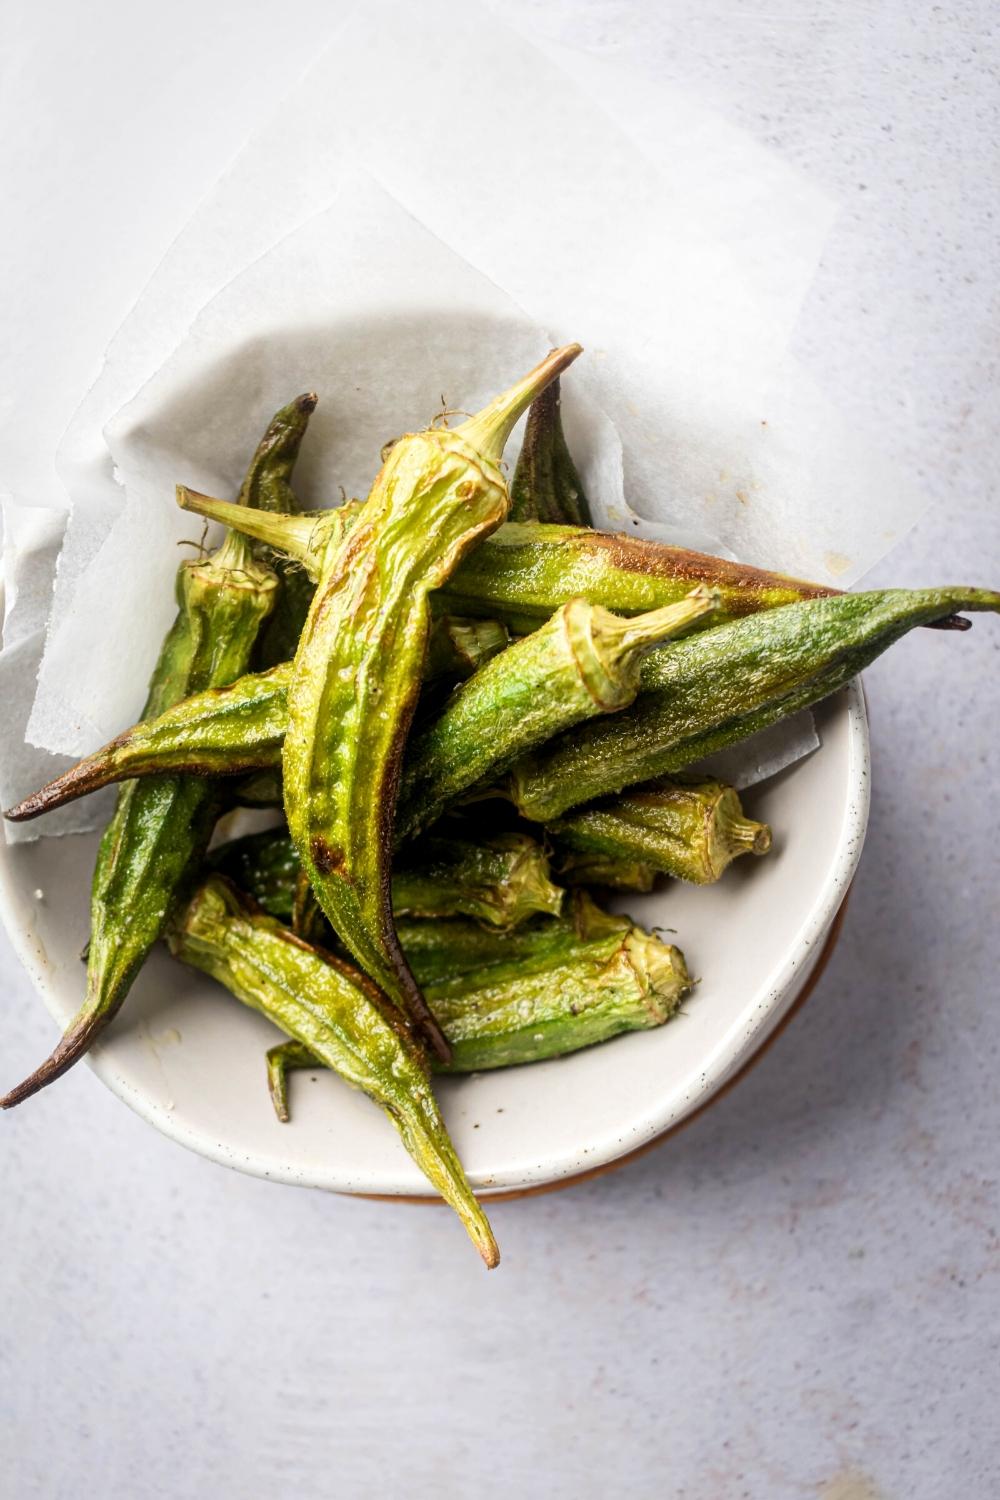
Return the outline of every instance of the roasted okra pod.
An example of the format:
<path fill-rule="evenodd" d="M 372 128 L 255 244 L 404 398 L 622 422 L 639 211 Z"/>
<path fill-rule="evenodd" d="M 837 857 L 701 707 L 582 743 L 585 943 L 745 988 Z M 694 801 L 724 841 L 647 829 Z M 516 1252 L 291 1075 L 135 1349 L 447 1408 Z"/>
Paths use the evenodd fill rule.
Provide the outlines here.
<path fill-rule="evenodd" d="M 242 484 L 237 503 L 256 511 L 296 513 L 300 508 L 291 483 L 292 474 L 310 417 L 317 404 L 317 394 L 310 392 L 300 396 L 276 413 L 259 445 Z M 266 547 L 257 547 L 257 556 L 273 568 L 280 582 L 275 607 L 262 628 L 254 653 L 254 664 L 265 669 L 285 660 L 293 654 L 311 602 L 314 585 L 300 565 Z"/>
<path fill-rule="evenodd" d="M 610 719 L 593 721 L 527 755 L 513 768 L 512 795 L 523 816 L 550 824 L 573 807 L 637 783 L 672 774 L 798 710 L 818 702 L 847 683 L 911 628 L 945 619 L 962 610 L 1000 611 L 1000 594 L 986 590 L 945 588 L 926 590 L 890 590 L 809 600 L 760 613 L 687 638 L 668 650 L 649 655 L 643 665 L 643 691 L 632 706 Z"/>
<path fill-rule="evenodd" d="M 429 592 L 445 583 L 463 555 L 505 519 L 510 500 L 499 463 L 509 432 L 530 401 L 581 352 L 574 344 L 554 353 L 508 392 L 459 427 L 408 435 L 393 445 L 369 495 L 340 546 L 326 546 L 317 564 L 318 586 L 296 654 L 288 695 L 289 723 L 282 754 L 285 811 L 307 878 L 331 923 L 362 967 L 420 1026 L 436 1054 L 446 1060 L 450 1051 L 407 967 L 393 927 L 389 871 L 403 744 L 414 712 L 430 626 Z M 303 544 L 303 517 L 269 517 L 274 543 L 292 553 Z M 214 504 L 181 497 L 191 508 L 241 526 L 242 515 L 229 517 Z M 269 540 L 258 527 L 248 533 Z"/>
<path fill-rule="evenodd" d="M 534 956 L 511 959 L 427 983 L 426 994 L 452 1045 L 453 1061 L 443 1071 L 465 1074 L 561 1057 L 629 1031 L 657 1028 L 671 1018 L 690 989 L 690 979 L 681 952 L 626 921 L 588 939 L 574 938 L 546 953 L 540 943 Z M 279 1119 L 288 1119 L 286 1072 L 290 1069 L 317 1066 L 317 1055 L 300 1043 L 272 1048 L 267 1055 L 268 1082 Z"/>
<path fill-rule="evenodd" d="M 497 1265 L 500 1256 L 487 1219 L 471 1191 L 431 1090 L 425 1057 L 388 1001 L 366 976 L 331 955 L 312 949 L 266 913 L 249 909 L 234 888 L 220 876 L 212 876 L 201 886 L 170 928 L 167 939 L 174 955 L 218 980 L 245 1004 L 261 1012 L 346 1081 L 367 1094 L 386 1111 L 412 1158 L 458 1215 L 488 1267 Z"/>
<path fill-rule="evenodd" d="M 529 411 L 522 445 L 511 486 L 511 522 L 536 521 L 582 525 L 590 525 L 590 508 L 578 473 L 569 452 L 562 426 L 560 381 L 556 379 L 533 402 Z"/>
<path fill-rule="evenodd" d="M 116 808 L 101 840 L 92 885 L 86 999 L 51 1056 L 38 1070 L 0 1101 L 4 1108 L 20 1102 L 65 1072 L 85 1052 L 121 1006 L 152 945 L 158 940 L 179 886 L 198 868 L 218 811 L 218 790 L 211 780 L 173 775 L 126 783 L 119 793 Z M 152 718 L 184 695 L 235 679 L 247 666 L 260 626 L 274 602 L 278 580 L 270 569 L 254 560 L 244 539 L 231 534 L 212 558 L 182 564 L 177 579 L 178 616 L 164 643 L 150 686 L 145 713 Z"/>
<path fill-rule="evenodd" d="M 660 780 L 579 808 L 549 827 L 552 834 L 584 860 L 636 861 L 648 869 L 698 884 L 716 882 L 734 858 L 744 853 L 765 854 L 771 845 L 771 833 L 768 826 L 745 817 L 736 790 L 713 778 L 686 781 Z"/>
<path fill-rule="evenodd" d="M 393 909 L 399 916 L 430 917 L 465 915 L 494 926 L 511 927 L 537 914 L 559 915 L 565 893 L 551 882 L 548 856 L 535 840 L 512 831 L 476 842 L 444 837 L 426 837 L 414 844 L 394 866 L 392 884 Z"/>
<path fill-rule="evenodd" d="M 395 915 L 421 918 L 464 915 L 496 927 L 510 927 L 539 914 L 557 915 L 562 909 L 564 892 L 551 882 L 548 857 L 536 840 L 522 834 L 504 833 L 476 842 L 455 838 L 429 837 L 416 842 L 392 872 L 392 898 Z M 219 846 L 208 859 L 211 867 L 227 876 L 269 913 L 289 922 L 295 917 L 301 871 L 297 850 L 288 834 L 277 830 L 247 836 Z"/>

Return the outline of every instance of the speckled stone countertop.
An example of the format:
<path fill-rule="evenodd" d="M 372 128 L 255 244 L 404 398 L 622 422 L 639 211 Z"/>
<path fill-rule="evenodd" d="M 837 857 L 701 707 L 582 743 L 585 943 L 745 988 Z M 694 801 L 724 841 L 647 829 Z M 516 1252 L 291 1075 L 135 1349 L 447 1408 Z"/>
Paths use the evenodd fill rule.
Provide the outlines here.
<path fill-rule="evenodd" d="M 814 997 L 750 1076 L 688 1130 L 624 1172 L 559 1195 L 495 1208 L 505 1266 L 487 1278 L 444 1212 L 333 1199 L 224 1172 L 160 1139 L 81 1070 L 2 1122 L 0 1463 L 9 1495 L 134 1500 L 292 1496 L 682 1497 L 686 1500 L 948 1500 L 1000 1491 L 995 1389 L 1000 1339 L 998 979 L 1000 629 L 984 618 L 966 638 L 918 632 L 867 674 L 875 767 L 872 824 L 842 939 Z M 683 85 L 806 171 L 845 204 L 799 326 L 798 347 L 837 398 L 922 480 L 932 507 L 872 582 L 997 581 L 1000 571 L 997 357 L 997 16 L 986 0 L 938 6 L 846 0 L 832 7 L 619 0 L 507 1 L 512 19 Z M 270 7 L 181 0 L 163 13 L 110 0 L 95 9 L 14 3 L 6 31 L 1 171 L 20 184 L 3 248 L 8 334 L 24 348 L 23 388 L 7 395 L 12 445 L 54 440 L 166 240 L 239 146 L 255 116 L 262 79 L 275 98 L 307 63 L 331 23 L 326 2 L 301 0 L 294 35 L 275 36 Z M 51 1044 L 51 1023 L 1 937 L 4 1078 L 21 1077 Z M 43 190 L 25 181 L 24 157 L 46 143 Z"/>

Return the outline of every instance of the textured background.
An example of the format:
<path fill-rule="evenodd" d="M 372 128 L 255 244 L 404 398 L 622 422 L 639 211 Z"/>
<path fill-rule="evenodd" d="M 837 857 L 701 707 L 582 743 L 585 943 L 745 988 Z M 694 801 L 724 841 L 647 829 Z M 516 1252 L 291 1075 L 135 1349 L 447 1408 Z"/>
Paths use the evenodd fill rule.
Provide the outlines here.
<path fill-rule="evenodd" d="M 487 1278 L 444 1212 L 343 1201 L 246 1179 L 189 1156 L 148 1130 L 81 1069 L 1 1123 L 0 1468 L 10 1495 L 150 1497 L 297 1495 L 651 1496 L 922 1500 L 997 1492 L 996 1376 L 1000 1339 L 998 992 L 997 624 L 983 619 L 967 638 L 918 633 L 867 674 L 875 757 L 873 820 L 843 939 L 815 997 L 750 1077 L 680 1137 L 622 1173 L 562 1195 L 496 1207 L 505 1266 Z M 804 169 L 845 203 L 802 320 L 798 343 L 838 399 L 923 480 L 933 507 L 872 582 L 997 581 L 1000 571 L 997 420 L 997 24 L 989 0 L 940 5 L 844 0 L 832 6 L 610 0 L 508 1 L 504 12 L 520 23 L 682 84 Z M 9 215 L 0 254 L 4 330 L 24 358 L 17 388 L 0 392 L 5 474 L 53 443 L 164 244 L 244 139 L 266 93 L 275 99 L 310 59 L 331 22 L 328 0 L 298 0 L 294 26 L 261 3 L 59 6 L 7 2 L 0 96 L 0 168 Z M 3 1078 L 21 1077 L 51 1045 L 51 1024 L 1 937 Z"/>

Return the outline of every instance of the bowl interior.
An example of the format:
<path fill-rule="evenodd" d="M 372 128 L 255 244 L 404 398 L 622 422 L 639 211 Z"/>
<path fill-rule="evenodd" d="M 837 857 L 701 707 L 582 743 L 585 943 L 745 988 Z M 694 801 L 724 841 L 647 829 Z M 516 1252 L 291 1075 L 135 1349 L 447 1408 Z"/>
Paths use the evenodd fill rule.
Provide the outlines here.
<path fill-rule="evenodd" d="M 739 859 L 715 887 L 701 889 L 673 883 L 661 892 L 620 902 L 644 925 L 668 928 L 700 982 L 679 1016 L 657 1031 L 634 1034 L 561 1060 L 441 1082 L 438 1087 L 449 1126 L 473 1184 L 488 1191 L 537 1185 L 608 1162 L 644 1143 L 698 1107 L 758 1049 L 797 994 L 851 880 L 863 840 L 868 800 L 867 726 L 860 688 L 855 684 L 817 710 L 821 749 L 744 796 L 748 810 L 774 827 L 774 849 L 765 859 Z M 127 1004 L 89 1060 L 103 1082 L 164 1133 L 211 1158 L 262 1176 L 343 1191 L 424 1195 L 430 1191 L 380 1111 L 329 1073 L 297 1073 L 291 1081 L 292 1122 L 281 1126 L 273 1115 L 265 1084 L 264 1051 L 279 1038 L 273 1027 L 213 984 L 157 951 L 141 973 Z M 87 903 L 97 835 L 55 838 L 0 849 L 0 908 L 10 935 L 56 1022 L 64 1024 L 81 1002 L 84 974 L 80 954 L 87 935 Z"/>

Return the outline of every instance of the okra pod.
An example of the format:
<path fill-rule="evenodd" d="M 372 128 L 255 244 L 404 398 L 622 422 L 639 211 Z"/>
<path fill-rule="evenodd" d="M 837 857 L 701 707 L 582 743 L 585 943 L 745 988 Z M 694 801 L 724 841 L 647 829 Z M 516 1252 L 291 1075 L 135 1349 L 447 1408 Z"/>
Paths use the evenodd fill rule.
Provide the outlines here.
<path fill-rule="evenodd" d="M 282 747 L 288 720 L 287 697 L 292 663 L 286 661 L 263 672 L 246 674 L 224 688 L 212 688 L 182 699 L 157 717 L 143 720 L 3 814 L 10 821 L 30 820 L 104 786 L 131 778 L 182 772 L 194 776 L 231 776 L 280 770 Z M 465 676 L 506 646 L 507 630 L 497 622 L 482 619 L 466 620 L 443 616 L 433 622 L 424 680 L 433 680 L 437 675 Z M 253 784 L 240 790 L 238 801 L 281 805 L 280 778 L 255 778 Z"/>
<path fill-rule="evenodd" d="M 488 1268 L 497 1265 L 500 1256 L 487 1218 L 472 1193 L 431 1090 L 426 1060 L 389 1001 L 367 977 L 331 955 L 312 949 L 266 913 L 250 910 L 227 881 L 213 875 L 200 888 L 167 933 L 173 955 L 218 980 L 247 1006 L 258 1010 L 355 1088 L 362 1090 L 387 1112 L 412 1158 L 459 1217 Z"/>
<path fill-rule="evenodd" d="M 359 964 L 421 1028 L 434 1051 L 445 1060 L 449 1049 L 406 965 L 393 927 L 389 871 L 403 746 L 416 704 L 430 623 L 429 593 L 446 582 L 464 554 L 505 519 L 510 500 L 499 463 L 509 430 L 539 391 L 578 355 L 579 345 L 556 351 L 502 397 L 454 430 L 436 429 L 404 437 L 395 444 L 342 545 L 326 548 L 318 567 L 319 583 L 296 654 L 288 697 L 289 725 L 283 748 L 282 767 L 286 816 L 307 876 L 328 918 Z M 294 555 L 307 534 L 300 517 L 267 516 L 275 544 Z M 269 541 L 241 512 L 229 517 L 222 506 L 182 496 L 182 503 Z"/>
<path fill-rule="evenodd" d="M 434 602 L 443 610 L 464 615 L 486 614 L 503 620 L 514 633 L 528 633 L 571 598 L 580 596 L 618 614 L 641 614 L 679 601 L 699 584 L 712 589 L 719 595 L 719 610 L 711 625 L 804 599 L 836 594 L 836 590 L 693 551 L 624 534 L 595 531 L 587 527 L 511 521 L 465 558 Z"/>
<path fill-rule="evenodd" d="M 587 940 L 577 939 L 561 950 L 532 962 L 512 961 L 428 983 L 426 994 L 453 1047 L 453 1063 L 435 1070 L 451 1073 L 469 1073 L 547 1060 L 591 1046 L 628 1031 L 657 1028 L 671 1018 L 692 986 L 681 951 L 625 921 L 624 925 Z M 287 1070 L 318 1066 L 318 1055 L 299 1040 L 272 1048 L 266 1056 L 270 1093 L 279 1119 L 288 1120 Z"/>
<path fill-rule="evenodd" d="M 555 865 L 560 881 L 569 888 L 588 887 L 599 887 L 647 893 L 653 889 L 658 871 L 648 862 L 622 854 L 615 855 L 594 851 L 583 852 L 571 847 L 557 846 Z"/>
<path fill-rule="evenodd" d="M 317 395 L 309 391 L 275 413 L 259 445 L 240 489 L 237 504 L 257 511 L 294 513 L 301 509 L 290 481 L 310 417 L 317 404 Z M 284 555 L 265 547 L 257 547 L 256 556 L 274 569 L 280 584 L 275 606 L 260 632 L 254 654 L 254 664 L 265 670 L 290 658 L 294 653 L 313 595 L 313 584 L 302 567 Z"/>
<path fill-rule="evenodd" d="M 471 1072 L 549 1059 L 610 1039 L 624 1031 L 660 1026 L 674 1014 L 691 984 L 681 951 L 631 925 L 627 931 L 591 941 L 546 966 L 494 965 L 476 974 L 429 984 L 426 996 L 452 1045 L 453 1061 L 441 1071 Z"/>
<path fill-rule="evenodd" d="M 447 583 L 431 594 L 434 612 L 498 618 L 516 634 L 529 634 L 572 598 L 581 597 L 619 614 L 635 615 L 678 602 L 698 586 L 710 587 L 719 594 L 719 610 L 713 624 L 806 599 L 837 596 L 840 591 L 766 570 L 623 533 L 600 532 L 584 526 L 508 521 L 459 561 Z M 312 579 L 317 580 L 332 524 L 347 533 L 357 522 L 362 505 L 351 500 L 338 508 L 297 517 L 295 527 L 272 525 L 268 517 L 250 514 L 244 520 L 249 535 L 290 549 Z M 179 487 L 178 503 L 223 520 L 225 503 Z M 950 617 L 936 623 L 960 626 L 965 623 Z"/>
<path fill-rule="evenodd" d="M 715 609 L 715 596 L 707 589 L 698 589 L 683 601 L 632 619 L 620 618 L 581 599 L 570 600 L 543 626 L 490 661 L 453 693 L 439 717 L 414 737 L 408 749 L 400 797 L 398 832 L 404 838 L 434 822 L 449 804 L 469 789 L 492 782 L 526 750 L 595 715 L 613 713 L 630 703 L 639 691 L 641 659 L 652 647 L 680 634 Z"/>
<path fill-rule="evenodd" d="M 0 1101 L 4 1108 L 17 1104 L 62 1074 L 77 1061 L 118 1011 L 148 953 L 160 935 L 178 888 L 199 865 L 218 811 L 218 790 L 211 780 L 171 774 L 144 781 L 131 780 L 121 788 L 114 813 L 101 840 L 93 879 L 86 998 L 49 1059 Z M 150 686 L 145 712 L 151 718 L 187 693 L 232 680 L 245 669 L 261 623 L 273 603 L 277 582 L 270 569 L 254 560 L 244 540 L 231 534 L 213 558 L 181 564 L 177 579 L 178 616 L 165 641 Z"/>
<path fill-rule="evenodd" d="M 497 927 L 511 927 L 538 913 L 559 915 L 565 893 L 551 881 L 548 857 L 537 842 L 524 834 L 502 833 L 479 842 L 439 837 L 425 837 L 408 849 L 406 860 L 394 866 L 391 882 L 394 913 L 422 918 L 465 915 Z"/>
<path fill-rule="evenodd" d="M 511 793 L 520 813 L 530 819 L 550 824 L 575 806 L 635 784 L 674 773 L 804 707 L 809 707 L 842 687 L 910 629 L 951 617 L 957 611 L 1000 611 L 1000 594 L 988 590 L 946 588 L 923 590 L 890 590 L 809 600 L 760 613 L 690 637 L 645 659 L 642 693 L 631 707 L 607 720 L 593 721 L 524 757 L 512 770 Z"/>
<path fill-rule="evenodd" d="M 448 583 L 430 595 L 434 612 L 498 618 L 516 634 L 529 634 L 571 598 L 583 597 L 618 614 L 635 615 L 679 601 L 700 584 L 714 589 L 720 602 L 714 625 L 790 603 L 838 595 L 841 591 L 777 573 L 622 533 L 597 532 L 589 527 L 509 521 L 459 561 Z M 356 524 L 362 504 L 354 499 L 336 508 L 272 524 L 268 517 L 248 513 L 243 520 L 246 534 L 290 552 L 315 582 L 333 531 L 343 535 Z M 178 503 L 224 521 L 225 503 L 178 486 Z M 970 622 L 952 613 L 926 622 L 932 628 L 966 630 Z"/>
<path fill-rule="evenodd" d="M 106 785 L 134 778 L 181 773 L 199 777 L 230 776 L 280 767 L 281 751 L 287 723 L 287 692 L 290 664 L 283 664 L 264 672 L 244 674 L 225 686 L 192 693 L 158 715 L 141 721 L 94 754 L 89 756 L 3 814 L 10 821 L 27 821 Z"/>
<path fill-rule="evenodd" d="M 522 446 L 511 484 L 511 503 L 510 520 L 515 522 L 536 521 L 590 526 L 591 520 L 589 504 L 566 442 L 561 419 L 560 381 L 556 379 L 537 397 L 529 409 Z"/>
<path fill-rule="evenodd" d="M 698 885 L 717 881 L 734 858 L 744 853 L 765 854 L 771 845 L 771 831 L 766 825 L 745 817 L 737 791 L 712 777 L 694 781 L 660 780 L 580 808 L 550 826 L 550 833 L 585 860 L 640 861 L 648 868 Z"/>
<path fill-rule="evenodd" d="M 395 915 L 421 918 L 464 915 L 498 927 L 511 927 L 536 914 L 559 914 L 565 893 L 551 882 L 548 857 L 537 841 L 523 834 L 505 833 L 479 842 L 439 837 L 422 839 L 412 846 L 405 863 L 392 869 L 392 898 Z M 209 867 L 227 876 L 269 913 L 289 922 L 295 918 L 301 867 L 294 843 L 284 830 L 268 830 L 223 844 L 209 856 Z"/>

